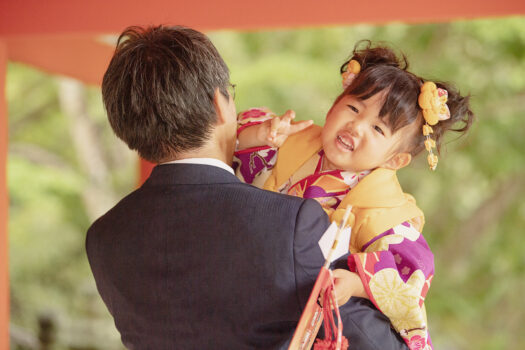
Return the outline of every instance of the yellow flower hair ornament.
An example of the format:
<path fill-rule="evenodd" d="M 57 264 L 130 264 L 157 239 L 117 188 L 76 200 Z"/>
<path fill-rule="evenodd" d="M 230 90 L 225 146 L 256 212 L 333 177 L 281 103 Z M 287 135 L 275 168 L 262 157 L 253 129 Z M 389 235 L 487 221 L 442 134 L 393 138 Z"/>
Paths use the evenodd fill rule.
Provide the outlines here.
<path fill-rule="evenodd" d="M 435 125 L 442 120 L 446 120 L 450 118 L 450 112 L 447 105 L 448 93 L 445 89 L 437 88 L 436 84 L 432 82 L 426 82 L 422 85 L 420 94 L 418 98 L 418 103 L 422 110 L 423 116 L 426 122 L 423 126 L 423 134 L 425 137 L 425 147 L 429 153 L 427 160 L 431 170 L 435 170 L 437 166 L 438 160 L 437 156 L 433 153 L 433 149 L 436 147 L 436 143 L 430 136 L 433 132 L 431 125 Z"/>
<path fill-rule="evenodd" d="M 361 69 L 361 66 L 358 61 L 354 60 L 350 60 L 346 68 L 346 71 L 342 73 L 342 81 L 343 89 L 346 89 L 353 81 Z"/>

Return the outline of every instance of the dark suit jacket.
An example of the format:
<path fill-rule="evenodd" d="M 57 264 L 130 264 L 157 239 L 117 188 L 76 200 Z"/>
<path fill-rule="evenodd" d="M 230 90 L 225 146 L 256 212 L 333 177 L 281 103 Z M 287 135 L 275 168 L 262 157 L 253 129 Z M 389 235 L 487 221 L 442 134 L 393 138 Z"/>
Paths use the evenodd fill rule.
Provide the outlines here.
<path fill-rule="evenodd" d="M 279 349 L 287 346 L 324 259 L 317 242 L 328 225 L 328 219 L 317 202 L 264 191 L 242 183 L 227 171 L 213 166 L 184 164 L 158 165 L 143 186 L 129 195 L 93 224 L 87 233 L 86 250 L 99 292 L 114 318 L 124 344 L 131 349 Z M 345 334 L 350 337 L 350 343 L 360 349 L 394 349 L 402 346 L 386 319 L 366 301 L 352 298 L 343 308 Z"/>

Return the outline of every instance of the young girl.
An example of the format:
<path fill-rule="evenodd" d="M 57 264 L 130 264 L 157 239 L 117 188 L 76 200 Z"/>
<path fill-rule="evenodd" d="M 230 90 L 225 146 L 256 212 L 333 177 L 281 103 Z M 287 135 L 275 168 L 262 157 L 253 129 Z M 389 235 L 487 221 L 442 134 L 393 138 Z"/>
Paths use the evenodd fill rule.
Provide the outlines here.
<path fill-rule="evenodd" d="M 389 317 L 393 326 L 405 340 L 410 349 L 432 349 L 428 331 L 424 300 L 434 273 L 433 255 L 421 233 L 424 222 L 423 212 L 417 207 L 413 197 L 403 192 L 397 179 L 396 172 L 410 163 L 412 158 L 425 149 L 429 152 L 427 158 L 432 171 L 437 167 L 437 157 L 433 150 L 439 150 L 444 133 L 450 130 L 465 133 L 473 121 L 468 97 L 463 97 L 451 86 L 441 83 L 427 82 L 407 70 L 408 64 L 406 57 L 398 58 L 391 49 L 384 47 L 373 47 L 369 41 L 361 50 L 356 44 L 352 58 L 341 66 L 344 91 L 337 97 L 327 115 L 324 127 L 313 126 L 311 121 L 291 123 L 295 115 L 290 110 L 280 118 L 265 108 L 251 109 L 239 114 L 238 176 L 246 182 L 270 190 L 305 198 L 314 198 L 321 204 L 331 219 L 340 222 L 347 206 L 352 206 L 349 270 L 334 270 L 339 303 L 344 303 L 353 295 L 369 298 L 379 310 Z"/>

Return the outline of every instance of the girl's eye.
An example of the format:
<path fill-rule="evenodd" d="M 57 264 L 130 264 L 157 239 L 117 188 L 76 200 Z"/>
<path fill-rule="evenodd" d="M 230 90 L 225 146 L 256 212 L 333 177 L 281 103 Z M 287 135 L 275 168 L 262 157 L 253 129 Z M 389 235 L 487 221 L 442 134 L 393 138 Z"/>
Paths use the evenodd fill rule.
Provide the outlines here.
<path fill-rule="evenodd" d="M 378 126 L 376 126 L 378 125 L 374 126 L 374 129 L 379 133 L 382 135 L 384 135 L 384 133 L 382 129 Z"/>
<path fill-rule="evenodd" d="M 355 107 L 352 105 L 347 105 L 350 109 L 356 113 L 359 113 L 359 110 Z"/>

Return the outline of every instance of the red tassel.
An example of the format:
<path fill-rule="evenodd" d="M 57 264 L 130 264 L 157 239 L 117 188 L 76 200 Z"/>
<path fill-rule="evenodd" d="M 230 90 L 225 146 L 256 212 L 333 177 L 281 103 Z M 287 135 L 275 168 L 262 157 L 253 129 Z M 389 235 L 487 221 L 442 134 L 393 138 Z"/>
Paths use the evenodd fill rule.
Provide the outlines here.
<path fill-rule="evenodd" d="M 349 344 L 348 339 L 344 336 L 342 336 L 341 349 L 342 350 L 347 350 L 349 346 Z"/>
<path fill-rule="evenodd" d="M 337 343 L 334 341 L 317 339 L 315 344 L 314 345 L 313 349 L 316 350 L 336 350 Z M 349 345 L 348 341 L 346 337 L 342 336 L 341 350 L 347 350 Z"/>
<path fill-rule="evenodd" d="M 330 340 L 324 339 L 326 340 L 317 339 L 314 345 L 314 350 L 330 350 L 335 349 L 335 344 Z"/>
<path fill-rule="evenodd" d="M 323 313 L 325 336 L 325 340 L 317 339 L 313 349 L 316 350 L 347 350 L 349 345 L 348 340 L 342 334 L 342 330 L 343 328 L 338 306 L 336 302 L 333 280 L 332 276 L 330 274 L 331 280 L 331 285 L 324 291 L 323 300 Z M 333 316 L 332 307 L 337 315 L 337 326 Z"/>

